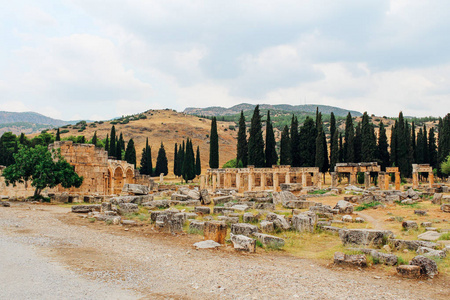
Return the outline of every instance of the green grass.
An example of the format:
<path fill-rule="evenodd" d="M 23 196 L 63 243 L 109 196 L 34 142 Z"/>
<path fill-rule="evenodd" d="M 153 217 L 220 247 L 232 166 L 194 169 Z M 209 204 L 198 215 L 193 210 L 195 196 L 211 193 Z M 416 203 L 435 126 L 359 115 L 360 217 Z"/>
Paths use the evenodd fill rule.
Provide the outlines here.
<path fill-rule="evenodd" d="M 322 189 L 320 190 L 319 190 L 308 192 L 308 194 L 315 195 L 320 195 L 324 194 L 328 192 L 327 190 Z"/>
<path fill-rule="evenodd" d="M 375 207 L 376 206 L 380 205 L 382 204 L 378 201 L 374 201 L 376 202 L 364 203 L 360 205 L 355 208 L 355 211 L 361 211 L 366 209 Z"/>
<path fill-rule="evenodd" d="M 448 233 L 442 234 L 439 238 L 439 240 L 450 240 L 450 232 L 446 232 Z"/>

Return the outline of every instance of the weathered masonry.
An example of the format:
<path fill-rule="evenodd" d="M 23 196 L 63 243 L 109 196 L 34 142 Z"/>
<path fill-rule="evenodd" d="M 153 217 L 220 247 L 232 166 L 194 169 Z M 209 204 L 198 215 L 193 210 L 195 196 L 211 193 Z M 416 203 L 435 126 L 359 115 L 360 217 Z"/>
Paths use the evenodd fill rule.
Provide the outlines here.
<path fill-rule="evenodd" d="M 434 176 L 432 168 L 429 164 L 414 164 L 412 165 L 413 169 L 412 173 L 413 181 L 413 189 L 417 189 L 419 186 L 419 173 L 427 173 L 428 175 L 428 179 L 429 187 L 432 188 L 434 183 Z"/>
<path fill-rule="evenodd" d="M 281 184 L 299 183 L 304 187 L 315 185 L 320 186 L 322 177 L 318 167 L 298 168 L 293 168 L 289 166 L 278 166 L 274 165 L 272 168 L 255 168 L 251 166 L 247 168 L 208 169 L 205 177 L 202 178 L 201 186 L 210 189 L 214 191 L 219 188 L 232 188 L 236 189 L 240 192 L 247 191 L 257 191 L 268 190 L 279 191 Z"/>

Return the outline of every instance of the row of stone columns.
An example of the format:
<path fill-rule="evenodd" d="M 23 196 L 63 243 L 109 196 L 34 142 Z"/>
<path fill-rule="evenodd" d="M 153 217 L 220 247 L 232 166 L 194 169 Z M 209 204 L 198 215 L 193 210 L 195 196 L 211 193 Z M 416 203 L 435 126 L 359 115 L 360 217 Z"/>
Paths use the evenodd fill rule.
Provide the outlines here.
<path fill-rule="evenodd" d="M 419 186 L 419 172 L 413 172 L 413 189 L 417 189 Z M 432 188 L 434 183 L 434 176 L 433 172 L 428 172 L 428 183 L 430 188 Z"/>
<path fill-rule="evenodd" d="M 390 178 L 390 174 L 385 172 L 379 172 L 378 179 L 378 185 L 381 189 L 388 190 L 389 188 Z M 337 178 L 338 180 L 338 172 L 331 172 L 331 186 L 332 188 L 337 187 L 338 183 Z M 370 172 L 364 172 L 364 185 L 367 190 L 370 186 L 370 181 L 371 179 Z M 399 172 L 395 172 L 395 190 L 400 190 L 400 184 L 401 180 Z M 357 174 L 358 173 L 354 172 L 350 174 L 350 184 L 357 184 Z"/>

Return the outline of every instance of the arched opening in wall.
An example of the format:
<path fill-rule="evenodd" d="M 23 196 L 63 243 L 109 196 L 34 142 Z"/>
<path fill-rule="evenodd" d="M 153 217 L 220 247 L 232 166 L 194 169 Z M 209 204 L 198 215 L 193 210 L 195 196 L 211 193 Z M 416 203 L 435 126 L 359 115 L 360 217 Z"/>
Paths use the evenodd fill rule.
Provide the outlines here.
<path fill-rule="evenodd" d="M 133 184 L 134 182 L 133 177 L 133 173 L 132 169 L 128 169 L 126 172 L 126 179 L 125 183 L 129 184 Z"/>
<path fill-rule="evenodd" d="M 117 167 L 114 172 L 114 194 L 120 194 L 122 190 L 124 183 L 124 178 L 122 168 L 118 167 Z"/>

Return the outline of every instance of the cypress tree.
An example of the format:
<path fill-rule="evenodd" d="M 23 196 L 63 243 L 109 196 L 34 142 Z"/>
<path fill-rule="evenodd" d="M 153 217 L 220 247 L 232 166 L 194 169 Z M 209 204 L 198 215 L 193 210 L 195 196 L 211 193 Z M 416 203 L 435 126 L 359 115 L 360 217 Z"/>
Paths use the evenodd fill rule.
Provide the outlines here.
<path fill-rule="evenodd" d="M 186 142 L 185 155 L 183 163 L 183 179 L 187 182 L 195 178 L 195 162 L 193 148 L 192 143 L 189 138 L 188 138 Z"/>
<path fill-rule="evenodd" d="M 290 131 L 290 149 L 291 155 L 290 160 L 292 167 L 300 167 L 301 165 L 301 160 L 300 145 L 300 141 L 297 116 L 296 118 L 294 115 L 292 117 Z"/>
<path fill-rule="evenodd" d="M 333 112 L 331 112 L 330 117 L 330 150 L 331 148 L 332 142 L 334 134 L 336 130 L 336 121 L 335 116 Z"/>
<path fill-rule="evenodd" d="M 429 161 L 430 167 L 431 165 L 433 169 L 438 167 L 437 149 L 436 145 L 436 141 L 434 129 L 432 126 L 429 131 L 428 140 L 428 149 Z"/>
<path fill-rule="evenodd" d="M 60 130 L 58 127 L 56 134 L 55 141 L 60 141 L 61 139 L 60 134 Z"/>
<path fill-rule="evenodd" d="M 133 139 L 130 139 L 127 145 L 127 147 L 125 153 L 125 157 L 124 157 L 127 162 L 134 165 L 136 168 L 136 152 Z"/>
<path fill-rule="evenodd" d="M 439 120 L 439 124 L 438 126 L 439 130 L 438 134 L 438 163 L 440 167 L 442 163 L 446 161 L 448 155 L 450 155 L 450 113 L 448 113 L 444 118 Z M 441 172 L 441 168 L 439 168 L 439 173 L 441 176 L 445 175 Z"/>
<path fill-rule="evenodd" d="M 366 111 L 363 115 L 362 119 L 361 136 L 361 160 L 364 162 L 371 162 L 375 160 L 376 140 L 374 136 L 374 132 L 373 129 L 372 124 L 369 123 L 369 117 Z"/>
<path fill-rule="evenodd" d="M 148 175 L 153 175 L 153 169 L 152 160 L 151 147 L 152 146 L 148 145 L 148 141 L 147 139 L 146 148 L 146 153 L 147 169 L 146 171 Z"/>
<path fill-rule="evenodd" d="M 219 146 L 218 141 L 217 124 L 216 117 L 213 117 L 212 120 L 211 124 L 210 141 L 210 155 L 209 162 L 210 168 L 218 168 L 219 166 Z"/>
<path fill-rule="evenodd" d="M 246 167 L 248 163 L 248 147 L 246 129 L 246 124 L 245 117 L 242 110 L 241 109 L 241 113 L 239 121 L 238 137 L 237 142 L 237 155 L 236 157 L 237 161 L 237 165 L 239 165 L 239 162 L 242 162 L 242 167 Z"/>
<path fill-rule="evenodd" d="M 27 141 L 24 133 L 22 132 L 19 138 L 19 144 L 24 145 L 28 142 Z"/>
<path fill-rule="evenodd" d="M 276 144 L 272 123 L 270 119 L 270 112 L 269 110 L 267 114 L 266 127 L 266 135 L 265 156 L 265 161 L 266 167 L 272 167 L 272 165 L 276 165 L 278 161 L 278 156 L 276 150 Z"/>
<path fill-rule="evenodd" d="M 326 140 L 321 117 L 321 113 L 317 114 L 316 126 L 318 132 L 315 143 L 316 148 L 315 155 L 315 166 L 319 168 L 320 172 L 324 173 L 328 171 L 329 166 Z"/>
<path fill-rule="evenodd" d="M 122 152 L 120 138 L 119 140 L 116 136 L 116 159 L 118 160 L 122 160 Z"/>
<path fill-rule="evenodd" d="M 417 161 L 416 150 L 417 143 L 416 142 L 416 133 L 415 124 L 416 123 L 412 122 L 411 129 L 411 145 L 412 151 L 413 163 Z"/>
<path fill-rule="evenodd" d="M 338 161 L 341 162 L 339 163 L 344 162 L 344 151 L 343 140 L 342 133 L 339 133 L 339 156 Z"/>
<path fill-rule="evenodd" d="M 357 163 L 362 161 L 362 156 L 361 149 L 362 145 L 361 128 L 361 122 L 358 122 L 358 124 L 355 129 L 354 144 L 354 153 L 355 161 L 353 162 L 357 162 Z"/>
<path fill-rule="evenodd" d="M 175 143 L 174 148 L 174 165 L 173 169 L 174 175 L 179 176 L 178 173 L 178 168 L 177 163 L 178 165 L 178 160 L 177 155 L 178 147 L 177 143 Z"/>
<path fill-rule="evenodd" d="M 355 150 L 354 141 L 354 129 L 352 117 L 350 113 L 351 112 L 349 112 L 346 119 L 345 130 L 345 142 L 343 150 L 344 160 L 346 162 L 355 162 L 355 157 L 354 148 Z"/>
<path fill-rule="evenodd" d="M 155 175 L 158 176 L 162 173 L 164 174 L 164 176 L 168 174 L 168 162 L 166 154 L 163 143 L 161 141 L 161 145 L 158 152 L 157 160 L 155 170 Z"/>
<path fill-rule="evenodd" d="M 387 136 L 386 133 L 385 127 L 382 121 L 381 121 L 379 126 L 380 126 L 378 142 L 377 147 L 377 157 L 383 171 L 389 166 L 390 157 L 389 157 Z"/>
<path fill-rule="evenodd" d="M 397 153 L 397 132 L 398 122 L 396 119 L 395 122 L 391 129 L 391 133 L 390 150 L 390 156 L 391 166 L 398 166 Z"/>
<path fill-rule="evenodd" d="M 108 157 L 110 152 L 109 149 L 109 138 L 108 133 L 105 141 L 105 151 L 109 152 L 108 153 Z"/>
<path fill-rule="evenodd" d="M 248 165 L 252 165 L 257 168 L 265 167 L 264 154 L 264 142 L 262 132 L 261 118 L 259 110 L 259 104 L 255 108 L 251 121 L 250 133 L 248 143 Z"/>
<path fill-rule="evenodd" d="M 417 137 L 416 156 L 416 161 L 418 164 L 422 164 L 425 163 L 424 152 L 424 148 L 423 150 L 424 144 L 424 140 L 423 142 L 424 137 L 422 128 L 420 128 Z"/>
<path fill-rule="evenodd" d="M 281 134 L 280 149 L 280 165 L 290 165 L 291 163 L 290 159 L 291 155 L 290 150 L 290 144 L 289 129 L 287 125 L 286 124 Z"/>
<path fill-rule="evenodd" d="M 147 157 L 146 152 L 147 148 L 145 146 L 142 150 L 140 165 L 140 170 L 139 168 L 140 174 L 145 175 L 150 175 L 147 172 L 148 165 L 147 164 Z"/>
<path fill-rule="evenodd" d="M 337 162 L 338 164 L 339 160 L 339 133 L 336 129 L 331 139 L 330 158 L 330 172 L 334 172 L 334 170 Z"/>
<path fill-rule="evenodd" d="M 313 119 L 307 116 L 304 123 L 301 127 L 299 133 L 299 149 L 298 153 L 300 157 L 300 167 L 310 167 L 315 166 L 316 150 L 316 139 L 318 134 L 316 124 Z"/>
<path fill-rule="evenodd" d="M 197 146 L 196 154 L 195 169 L 196 172 L 194 173 L 197 175 L 201 175 L 201 160 L 199 146 Z"/>
<path fill-rule="evenodd" d="M 402 175 L 409 177 L 411 176 L 411 167 L 412 169 L 410 158 L 410 144 L 411 144 L 408 130 L 408 126 L 403 117 L 403 113 L 400 112 L 397 125 L 398 125 L 397 132 L 396 131 L 397 139 L 397 153 L 396 153 L 398 164 L 399 169 Z"/>
<path fill-rule="evenodd" d="M 178 169 L 177 172 L 179 175 L 177 176 L 182 176 L 183 172 L 183 167 L 184 155 L 184 151 L 185 145 L 183 140 L 182 144 L 179 145 L 179 149 L 177 153 L 177 165 Z"/>
<path fill-rule="evenodd" d="M 115 127 L 116 126 L 112 125 L 110 135 L 110 141 L 108 151 L 109 149 L 108 156 L 116 157 L 116 134 Z"/>
<path fill-rule="evenodd" d="M 423 125 L 423 138 L 422 142 L 423 156 L 423 163 L 425 164 L 429 163 L 428 143 L 428 137 L 427 130 L 425 125 Z"/>
<path fill-rule="evenodd" d="M 97 145 L 98 140 L 96 131 L 95 131 L 92 139 L 91 144 L 95 145 L 96 147 Z"/>

